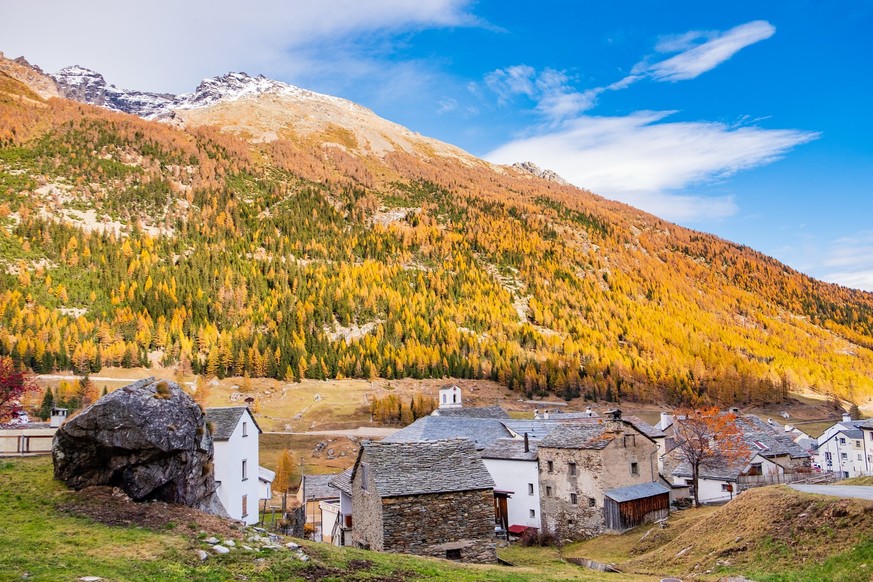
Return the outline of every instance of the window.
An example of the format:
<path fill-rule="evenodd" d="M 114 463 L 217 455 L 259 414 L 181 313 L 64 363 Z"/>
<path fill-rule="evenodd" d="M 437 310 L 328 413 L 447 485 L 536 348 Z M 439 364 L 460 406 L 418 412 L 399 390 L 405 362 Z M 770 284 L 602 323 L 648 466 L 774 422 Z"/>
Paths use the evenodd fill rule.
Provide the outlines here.
<path fill-rule="evenodd" d="M 593 508 L 596 507 L 596 501 L 594 498 L 590 498 L 589 497 L 588 502 L 589 507 Z"/>
<path fill-rule="evenodd" d="M 247 480 L 247 460 L 243 458 L 242 463 L 241 472 L 243 481 Z"/>
<path fill-rule="evenodd" d="M 847 453 L 843 452 L 842 454 L 841 452 L 841 459 L 843 460 L 847 460 L 848 458 L 848 457 Z"/>
<path fill-rule="evenodd" d="M 453 560 L 461 560 L 462 558 L 461 549 L 447 549 L 446 552 L 446 559 Z"/>
<path fill-rule="evenodd" d="M 624 448 L 627 448 L 630 442 L 630 446 L 635 447 L 636 445 L 635 438 L 636 434 L 631 434 L 633 435 L 624 435 L 623 440 L 623 444 Z"/>
<path fill-rule="evenodd" d="M 367 463 L 363 463 L 360 465 L 361 471 L 361 486 L 362 490 L 367 490 L 368 488 L 369 472 L 369 468 Z"/>
<path fill-rule="evenodd" d="M 861 446 L 861 442 L 860 440 L 856 440 L 855 442 L 855 446 L 856 448 L 860 448 Z"/>
<path fill-rule="evenodd" d="M 846 439 L 842 437 L 840 438 L 839 439 L 839 444 L 844 445 L 846 444 Z"/>
<path fill-rule="evenodd" d="M 857 454 L 857 459 L 858 461 L 862 461 L 863 460 L 862 458 L 862 454 L 860 453 Z"/>
<path fill-rule="evenodd" d="M 241 515 L 242 517 L 246 517 L 248 515 L 247 504 L 247 495 L 242 495 L 242 501 L 241 506 L 242 510 Z"/>
<path fill-rule="evenodd" d="M 729 484 L 725 483 L 723 483 L 722 482 L 721 487 L 722 492 L 728 492 L 732 491 L 732 489 Z"/>
<path fill-rule="evenodd" d="M 832 459 L 832 453 L 830 452 L 825 452 L 825 458 L 829 463 Z"/>
<path fill-rule="evenodd" d="M 571 493 L 570 496 L 570 503 L 573 505 L 577 505 L 578 501 L 577 494 L 575 493 Z"/>
<path fill-rule="evenodd" d="M 569 462 L 568 465 L 569 471 L 569 475 L 574 476 L 577 474 L 577 467 L 575 462 Z"/>
<path fill-rule="evenodd" d="M 547 470 L 550 474 L 551 473 L 554 471 L 554 465 L 553 461 L 549 460 L 548 462 L 547 460 Z"/>
<path fill-rule="evenodd" d="M 551 497 L 552 495 L 552 487 L 550 486 L 546 486 L 546 497 Z"/>
<path fill-rule="evenodd" d="M 534 485 L 533 483 L 529 483 L 528 486 L 528 495 L 534 495 Z"/>
<path fill-rule="evenodd" d="M 529 514 L 530 518 L 535 518 L 536 516 L 536 512 L 534 509 L 530 509 Z"/>
<path fill-rule="evenodd" d="M 242 436 L 244 437 L 248 437 L 247 422 L 243 422 L 242 425 Z"/>
<path fill-rule="evenodd" d="M 632 462 L 631 465 L 631 474 L 635 476 L 639 476 L 639 470 L 638 463 L 636 462 Z"/>

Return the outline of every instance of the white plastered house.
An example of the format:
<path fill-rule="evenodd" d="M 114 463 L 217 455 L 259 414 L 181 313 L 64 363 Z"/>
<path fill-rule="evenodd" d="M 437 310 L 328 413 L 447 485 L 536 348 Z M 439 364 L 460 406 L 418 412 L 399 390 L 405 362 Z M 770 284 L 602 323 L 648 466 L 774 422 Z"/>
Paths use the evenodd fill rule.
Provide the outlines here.
<path fill-rule="evenodd" d="M 206 409 L 206 419 L 212 433 L 214 444 L 214 472 L 218 495 L 228 514 L 233 518 L 251 524 L 259 522 L 259 500 L 262 494 L 262 477 L 267 478 L 268 474 L 261 474 L 259 463 L 259 435 L 261 431 L 249 409 L 245 407 L 219 407 Z"/>

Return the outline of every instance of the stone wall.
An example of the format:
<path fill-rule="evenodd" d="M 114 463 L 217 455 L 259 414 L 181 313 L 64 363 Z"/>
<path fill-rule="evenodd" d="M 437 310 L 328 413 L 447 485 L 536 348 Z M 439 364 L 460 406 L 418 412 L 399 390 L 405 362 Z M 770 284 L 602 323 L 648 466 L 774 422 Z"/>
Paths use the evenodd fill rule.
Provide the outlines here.
<path fill-rule="evenodd" d="M 382 500 L 376 491 L 372 475 L 368 475 L 368 481 L 365 488 L 362 483 L 363 474 L 368 471 L 361 470 L 366 463 L 360 463 L 355 473 L 352 485 L 353 528 L 351 534 L 351 545 L 357 547 L 380 551 L 384 549 Z"/>
<path fill-rule="evenodd" d="M 602 450 L 538 447 L 541 514 L 544 529 L 553 532 L 561 539 L 584 539 L 598 534 L 605 530 L 604 507 L 604 491 L 620 487 L 650 482 L 657 480 L 657 449 L 655 443 L 629 426 L 624 432 L 620 433 Z M 570 462 L 576 463 L 576 475 L 570 475 Z M 632 472 L 631 463 L 637 463 L 637 475 Z M 573 505 L 570 494 L 576 494 L 577 502 Z M 552 461 L 553 472 L 548 471 L 548 461 Z"/>
<path fill-rule="evenodd" d="M 460 560 L 465 562 L 482 563 L 496 563 L 494 528 L 495 522 L 493 489 L 475 491 L 453 492 L 388 498 L 382 499 L 382 511 L 384 523 L 384 551 L 448 558 L 450 551 L 460 550 Z M 355 521 L 356 531 L 360 521 Z"/>

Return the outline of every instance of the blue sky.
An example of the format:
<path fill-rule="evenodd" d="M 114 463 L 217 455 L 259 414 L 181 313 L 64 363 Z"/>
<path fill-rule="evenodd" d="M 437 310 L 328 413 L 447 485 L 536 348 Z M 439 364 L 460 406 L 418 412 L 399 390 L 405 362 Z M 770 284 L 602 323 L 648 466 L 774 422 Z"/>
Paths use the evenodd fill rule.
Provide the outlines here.
<path fill-rule="evenodd" d="M 119 87 L 190 92 L 201 78 L 235 70 L 258 73 L 318 91 L 342 96 L 374 109 L 378 114 L 497 162 L 530 160 L 606 197 L 621 200 L 678 223 L 748 245 L 822 279 L 873 291 L 873 114 L 873 1 L 651 2 L 400 0 L 342 0 L 154 1 L 147 4 L 109 0 L 29 1 L 0 0 L 0 50 L 13 57 L 21 54 L 50 72 L 73 63 L 98 70 Z"/>

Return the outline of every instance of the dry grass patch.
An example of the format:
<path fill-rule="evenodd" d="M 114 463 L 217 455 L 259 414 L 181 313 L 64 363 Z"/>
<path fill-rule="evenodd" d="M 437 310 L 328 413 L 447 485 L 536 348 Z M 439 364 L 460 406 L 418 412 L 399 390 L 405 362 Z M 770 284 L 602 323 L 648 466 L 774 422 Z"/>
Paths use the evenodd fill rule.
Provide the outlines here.
<path fill-rule="evenodd" d="M 681 529 L 679 534 L 652 551 L 624 562 L 623 567 L 628 570 L 644 573 L 668 572 L 674 574 L 717 572 L 721 569 L 772 572 L 795 569 L 820 562 L 833 555 L 850 551 L 873 532 L 873 502 L 800 493 L 783 485 L 749 490 L 730 503 Z"/>

